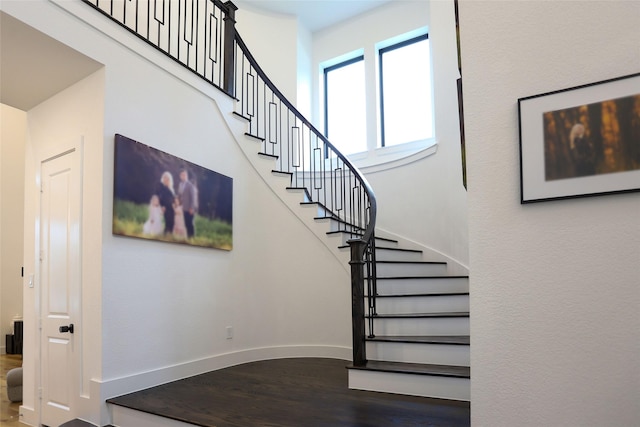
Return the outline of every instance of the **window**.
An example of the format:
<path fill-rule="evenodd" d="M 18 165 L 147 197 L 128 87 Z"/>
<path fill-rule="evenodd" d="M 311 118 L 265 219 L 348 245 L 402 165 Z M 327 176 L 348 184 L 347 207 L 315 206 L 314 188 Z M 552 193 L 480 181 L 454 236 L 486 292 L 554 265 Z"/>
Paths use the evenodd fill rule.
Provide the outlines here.
<path fill-rule="evenodd" d="M 381 132 L 380 139 L 382 147 L 395 145 L 427 139 L 433 137 L 432 122 L 432 107 L 429 41 L 426 34 L 379 50 L 380 96 L 380 126 Z"/>
<path fill-rule="evenodd" d="M 325 105 L 324 115 L 325 119 L 325 135 L 343 154 L 351 154 L 367 151 L 366 124 L 366 110 L 364 56 L 360 56 L 324 69 Z"/>
<path fill-rule="evenodd" d="M 366 40 L 358 50 L 328 59 L 320 64 L 320 79 L 324 86 L 322 92 L 324 104 L 321 109 L 325 136 L 358 167 L 393 167 L 404 159 L 419 153 L 426 156 L 435 153 L 434 117 L 430 43 L 426 27 L 422 27 L 379 42 Z"/>

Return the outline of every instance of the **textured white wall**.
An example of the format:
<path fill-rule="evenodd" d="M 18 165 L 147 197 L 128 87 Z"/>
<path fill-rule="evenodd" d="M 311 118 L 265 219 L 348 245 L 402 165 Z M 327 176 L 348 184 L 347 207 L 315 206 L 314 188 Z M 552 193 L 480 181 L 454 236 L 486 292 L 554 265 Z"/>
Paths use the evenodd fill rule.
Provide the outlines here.
<path fill-rule="evenodd" d="M 640 420 L 640 193 L 520 205 L 519 188 L 518 129 L 517 98 L 639 72 L 640 63 L 640 3 L 633 1 L 462 1 L 460 6 L 469 178 L 469 224 L 471 287 L 471 386 L 472 424 L 478 426 L 639 426 Z"/>

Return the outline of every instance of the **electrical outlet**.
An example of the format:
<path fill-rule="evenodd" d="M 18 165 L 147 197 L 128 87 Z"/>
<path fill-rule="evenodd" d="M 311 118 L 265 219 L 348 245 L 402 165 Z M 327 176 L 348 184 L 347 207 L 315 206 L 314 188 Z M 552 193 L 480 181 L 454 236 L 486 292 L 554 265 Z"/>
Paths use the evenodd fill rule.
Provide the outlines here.
<path fill-rule="evenodd" d="M 231 326 L 227 326 L 226 329 L 226 338 L 228 339 L 232 339 L 233 337 L 233 327 Z"/>

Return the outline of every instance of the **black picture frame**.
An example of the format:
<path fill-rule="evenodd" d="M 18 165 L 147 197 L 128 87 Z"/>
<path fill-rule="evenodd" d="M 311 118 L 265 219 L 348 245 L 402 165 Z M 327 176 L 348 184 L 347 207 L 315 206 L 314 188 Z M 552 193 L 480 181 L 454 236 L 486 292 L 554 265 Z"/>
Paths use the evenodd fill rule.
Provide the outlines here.
<path fill-rule="evenodd" d="M 521 196 L 521 204 L 545 201 L 640 191 L 640 72 L 593 83 L 518 99 Z"/>

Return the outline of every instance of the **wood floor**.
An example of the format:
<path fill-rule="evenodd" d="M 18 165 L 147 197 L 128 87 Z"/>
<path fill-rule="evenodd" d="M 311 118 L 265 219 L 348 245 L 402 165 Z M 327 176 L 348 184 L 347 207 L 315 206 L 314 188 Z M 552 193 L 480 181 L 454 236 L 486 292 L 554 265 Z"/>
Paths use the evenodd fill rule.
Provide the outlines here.
<path fill-rule="evenodd" d="M 22 366 L 22 355 L 1 354 L 0 358 L 0 425 L 3 427 L 14 427 L 25 426 L 19 423 L 19 410 L 20 402 L 11 402 L 8 400 L 7 391 L 6 375 L 8 371 L 14 368 Z"/>
<path fill-rule="evenodd" d="M 440 426 L 453 427 L 470 425 L 470 403 L 353 390 L 349 390 L 347 384 L 347 362 L 342 360 L 319 358 L 297 358 L 255 362 L 208 373 L 146 390 L 108 400 L 113 404 L 158 415 L 204 427 L 347 427 Z"/>

